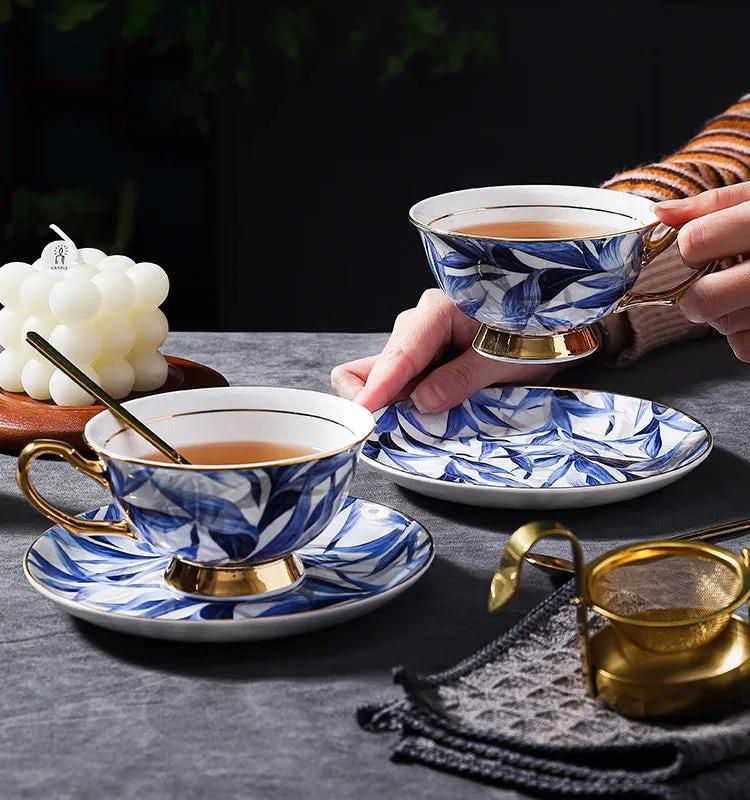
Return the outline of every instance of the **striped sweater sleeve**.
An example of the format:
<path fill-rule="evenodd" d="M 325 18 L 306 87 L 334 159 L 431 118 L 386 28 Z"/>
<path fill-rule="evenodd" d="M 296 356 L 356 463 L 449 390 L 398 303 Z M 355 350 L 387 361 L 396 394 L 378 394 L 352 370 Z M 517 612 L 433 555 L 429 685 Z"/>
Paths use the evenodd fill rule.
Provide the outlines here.
<path fill-rule="evenodd" d="M 750 180 L 750 94 L 747 94 L 723 113 L 709 121 L 702 130 L 678 151 L 659 162 L 645 165 L 619 174 L 604 183 L 602 187 L 637 194 L 657 201 L 682 198 L 713 188 Z M 632 333 L 631 344 L 619 357 L 619 364 L 632 361 L 654 348 L 682 338 L 701 336 L 710 330 L 709 326 L 690 324 L 676 307 L 631 308 L 627 313 Z M 652 291 L 674 285 L 691 273 L 683 264 L 676 246 L 672 247 L 644 269 L 637 283 L 638 291 Z"/>

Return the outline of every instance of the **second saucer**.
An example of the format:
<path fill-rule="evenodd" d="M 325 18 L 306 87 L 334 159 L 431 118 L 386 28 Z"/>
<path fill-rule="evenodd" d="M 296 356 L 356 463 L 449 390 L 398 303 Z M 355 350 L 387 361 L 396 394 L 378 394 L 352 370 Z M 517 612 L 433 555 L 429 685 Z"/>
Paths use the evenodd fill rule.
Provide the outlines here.
<path fill-rule="evenodd" d="M 672 483 L 700 464 L 713 447 L 710 433 L 702 423 L 683 412 L 653 401 L 601 391 L 534 387 L 502 387 L 479 391 L 459 406 L 440 414 L 421 414 L 408 400 L 378 411 L 375 430 L 365 442 L 363 460 L 401 486 L 429 496 L 470 505 L 524 509 L 575 508 L 616 502 L 640 496 Z"/>

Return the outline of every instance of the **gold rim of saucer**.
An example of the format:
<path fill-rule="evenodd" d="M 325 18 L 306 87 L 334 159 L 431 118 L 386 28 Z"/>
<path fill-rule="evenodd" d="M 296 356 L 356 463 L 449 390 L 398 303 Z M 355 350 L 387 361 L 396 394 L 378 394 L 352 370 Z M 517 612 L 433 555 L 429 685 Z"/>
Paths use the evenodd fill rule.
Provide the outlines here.
<path fill-rule="evenodd" d="M 474 350 L 485 357 L 501 361 L 543 364 L 577 360 L 591 355 L 599 348 L 598 340 L 589 326 L 565 333 L 543 336 L 526 336 L 508 332 L 483 324 L 478 331 L 472 344 Z"/>
<path fill-rule="evenodd" d="M 237 566 L 207 566 L 176 558 L 172 559 L 165 570 L 164 579 L 169 586 L 182 594 L 213 599 L 239 599 L 280 592 L 291 588 L 301 581 L 304 575 L 304 567 L 297 554 L 289 554 L 279 559 L 256 564 Z"/>

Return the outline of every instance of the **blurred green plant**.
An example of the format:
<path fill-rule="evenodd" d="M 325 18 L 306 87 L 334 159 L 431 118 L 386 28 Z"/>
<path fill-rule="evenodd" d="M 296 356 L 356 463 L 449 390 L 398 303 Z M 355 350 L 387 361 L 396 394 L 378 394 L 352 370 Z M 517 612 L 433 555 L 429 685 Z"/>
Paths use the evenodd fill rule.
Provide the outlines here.
<path fill-rule="evenodd" d="M 382 65 L 381 80 L 393 79 L 409 68 L 426 67 L 428 73 L 436 77 L 457 74 L 470 65 L 491 65 L 498 57 L 497 39 L 491 25 L 468 26 L 450 25 L 439 4 L 402 0 L 395 10 L 373 14 L 367 4 L 353 4 L 347 9 L 348 22 L 338 40 L 330 43 L 332 0 L 296 0 L 283 3 L 270 2 L 253 4 L 261 22 L 249 40 L 234 53 L 216 33 L 217 3 L 201 0 L 95 0 L 0 0 L 0 23 L 9 21 L 15 11 L 37 10 L 44 20 L 62 34 L 104 19 L 113 24 L 124 44 L 146 44 L 158 55 L 180 49 L 188 53 L 189 74 L 170 90 L 174 112 L 192 117 L 202 133 L 209 131 L 209 101 L 229 79 L 245 89 L 253 88 L 261 71 L 254 66 L 272 56 L 281 57 L 291 74 L 305 74 L 300 66 L 324 47 L 328 53 L 332 48 L 343 59 L 351 59 L 377 46 Z"/>
<path fill-rule="evenodd" d="M 171 105 L 168 114 L 191 119 L 202 134 L 209 132 L 211 102 L 221 88 L 232 84 L 250 93 L 263 90 L 261 77 L 273 72 L 284 73 L 289 80 L 303 80 L 316 59 L 333 55 L 343 63 L 360 57 L 376 64 L 374 77 L 385 83 L 408 71 L 421 71 L 436 78 L 454 75 L 471 66 L 486 66 L 498 61 L 497 37 L 491 25 L 457 25 L 449 23 L 438 1 L 404 0 L 386 8 L 366 3 L 352 3 L 334 8 L 334 0 L 291 0 L 275 2 L 257 0 L 252 4 L 259 23 L 235 51 L 216 32 L 219 3 L 203 0 L 0 0 L 0 24 L 9 22 L 15 13 L 35 13 L 62 35 L 88 25 L 105 23 L 105 35 L 117 37 L 128 47 L 150 50 L 155 56 L 171 53 L 185 59 L 187 73 L 177 82 L 164 86 Z M 12 196 L 7 238 L 29 235 L 45 235 L 49 219 L 68 226 L 87 242 L 97 241 L 106 204 L 82 190 L 63 190 L 46 194 L 18 188 Z M 129 229 L 118 221 L 118 230 Z M 337 26 L 330 25 L 335 13 Z"/>
<path fill-rule="evenodd" d="M 449 75 L 459 73 L 472 62 L 477 65 L 486 66 L 496 62 L 498 55 L 497 42 L 492 27 L 451 29 L 437 6 L 424 6 L 416 2 L 407 2 L 400 16 L 400 30 L 401 46 L 399 50 L 386 55 L 383 79 L 392 78 L 402 73 L 410 63 L 421 57 L 428 63 L 430 73 L 435 76 Z"/>

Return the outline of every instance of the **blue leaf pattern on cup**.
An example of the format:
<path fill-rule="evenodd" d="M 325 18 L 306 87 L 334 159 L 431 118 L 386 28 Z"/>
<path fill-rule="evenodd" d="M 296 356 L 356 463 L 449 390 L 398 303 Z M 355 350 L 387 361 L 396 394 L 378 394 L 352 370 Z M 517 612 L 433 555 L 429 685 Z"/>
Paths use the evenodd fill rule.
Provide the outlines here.
<path fill-rule="evenodd" d="M 513 333 L 533 336 L 564 332 L 591 324 L 612 311 L 638 277 L 646 232 L 642 230 L 609 237 L 577 241 L 538 241 L 520 242 L 473 239 L 457 235 L 419 231 L 431 270 L 440 287 L 463 312 L 479 321 Z"/>
<path fill-rule="evenodd" d="M 223 470 L 177 469 L 170 467 L 147 466 L 105 457 L 113 493 L 119 506 L 140 534 L 155 550 L 203 564 L 249 563 L 270 560 L 296 550 L 318 535 L 335 516 L 346 498 L 360 449 L 357 445 L 345 452 L 296 464 L 268 467 Z"/>
<path fill-rule="evenodd" d="M 26 565 L 32 579 L 59 597 L 82 603 L 97 609 L 139 617 L 189 620 L 250 619 L 306 612 L 377 595 L 410 579 L 428 566 L 433 554 L 432 540 L 421 525 L 399 512 L 371 502 L 348 498 L 342 509 L 322 533 L 298 552 L 305 566 L 303 583 L 284 594 L 244 601 L 205 601 L 177 595 L 164 583 L 163 574 L 170 559 L 154 552 L 147 545 L 120 537 L 75 537 L 58 526 L 50 529 L 31 546 Z M 113 505 L 82 516 L 97 519 L 120 517 L 119 510 Z"/>
<path fill-rule="evenodd" d="M 651 401 L 606 392 L 545 388 L 506 387 L 479 391 L 451 411 L 432 415 L 419 413 L 410 401 L 404 401 L 376 413 L 377 424 L 362 453 L 378 463 L 417 475 L 450 482 L 499 487 L 532 488 L 561 488 L 608 485 L 650 477 L 687 466 L 703 456 L 712 444 L 709 433 L 701 423 L 679 411 Z"/>

